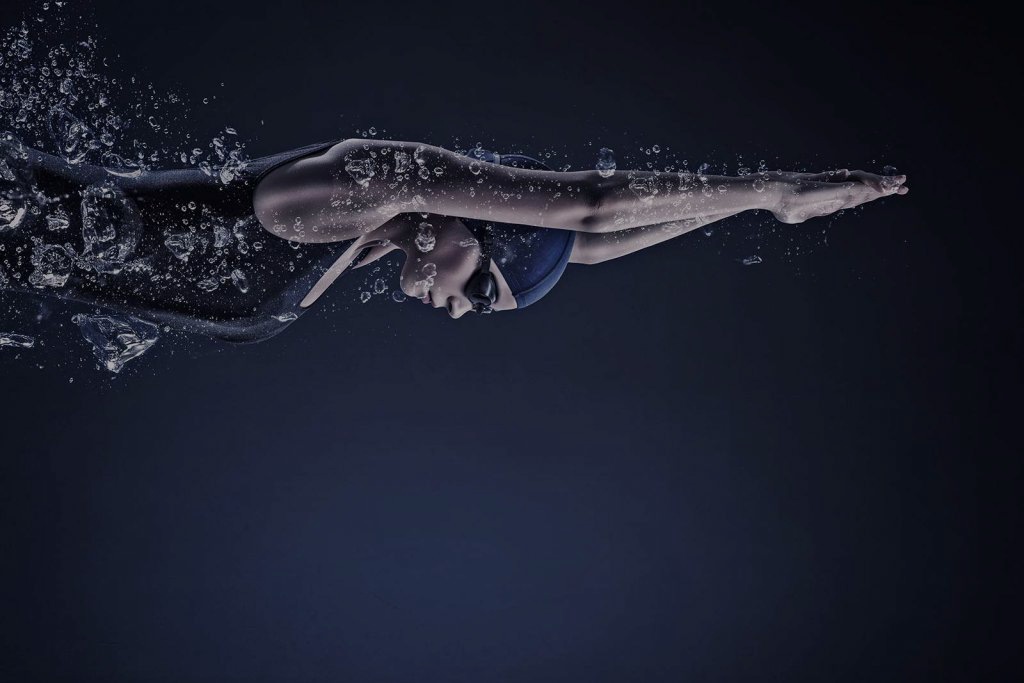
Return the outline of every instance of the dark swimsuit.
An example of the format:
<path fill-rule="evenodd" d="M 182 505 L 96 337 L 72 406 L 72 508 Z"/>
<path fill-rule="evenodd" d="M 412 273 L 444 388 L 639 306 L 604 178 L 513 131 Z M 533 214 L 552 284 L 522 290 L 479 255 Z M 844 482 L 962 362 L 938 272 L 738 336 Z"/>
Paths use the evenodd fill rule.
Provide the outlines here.
<path fill-rule="evenodd" d="M 128 171 L 74 163 L 24 147 L 28 159 L 19 160 L 22 185 L 33 188 L 25 194 L 31 209 L 20 226 L 0 232 L 0 288 L 49 295 L 124 312 L 177 329 L 235 342 L 257 342 L 279 333 L 305 311 L 298 304 L 344 250 L 348 243 L 296 245 L 264 230 L 254 214 L 252 195 L 260 179 L 283 164 L 325 151 L 339 141 L 333 140 L 250 161 L 225 183 L 214 169 L 212 175 L 195 168 L 143 172 L 135 177 L 120 175 Z"/>

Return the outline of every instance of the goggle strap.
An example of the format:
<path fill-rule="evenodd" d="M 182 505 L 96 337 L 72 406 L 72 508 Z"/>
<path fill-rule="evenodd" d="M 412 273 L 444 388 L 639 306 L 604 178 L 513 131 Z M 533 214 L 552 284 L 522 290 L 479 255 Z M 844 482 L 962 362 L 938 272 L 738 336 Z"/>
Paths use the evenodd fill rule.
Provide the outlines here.
<path fill-rule="evenodd" d="M 493 225 L 487 224 L 484 228 L 481 244 L 480 263 L 480 270 L 483 272 L 489 272 L 492 252 L 493 248 Z"/>

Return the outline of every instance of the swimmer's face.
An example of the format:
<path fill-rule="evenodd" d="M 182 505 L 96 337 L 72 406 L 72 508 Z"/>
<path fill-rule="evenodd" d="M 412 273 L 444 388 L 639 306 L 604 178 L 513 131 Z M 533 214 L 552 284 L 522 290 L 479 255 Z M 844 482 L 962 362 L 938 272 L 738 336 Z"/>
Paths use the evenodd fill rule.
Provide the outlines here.
<path fill-rule="evenodd" d="M 400 243 L 407 256 L 402 269 L 400 287 L 405 294 L 437 308 L 444 308 L 452 318 L 460 318 L 474 308 L 464 292 L 466 284 L 478 268 L 481 251 L 479 243 L 461 221 L 449 217 L 431 216 L 427 219 L 411 223 L 411 233 Z M 499 286 L 499 296 L 493 308 L 497 310 L 507 310 L 515 307 L 514 298 L 496 267 L 492 264 Z M 421 247 L 429 247 L 433 239 L 433 247 L 424 253 Z"/>

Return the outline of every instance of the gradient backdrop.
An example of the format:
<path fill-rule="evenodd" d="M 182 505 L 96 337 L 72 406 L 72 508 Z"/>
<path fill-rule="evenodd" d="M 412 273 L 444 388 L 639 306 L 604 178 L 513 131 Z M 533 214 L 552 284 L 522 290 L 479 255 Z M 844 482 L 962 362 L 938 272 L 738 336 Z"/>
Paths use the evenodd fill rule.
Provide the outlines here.
<path fill-rule="evenodd" d="M 604 266 L 572 267 L 552 295 L 528 311 L 455 322 L 421 305 L 355 301 L 351 290 L 265 345 L 192 354 L 161 344 L 114 381 L 62 355 L 88 355 L 71 324 L 43 348 L 0 366 L 0 681 L 820 681 L 997 680 L 1019 672 L 1019 441 L 1010 397 L 1020 378 L 1020 278 L 1009 269 L 1020 241 L 1018 125 L 1009 119 L 1020 66 L 1000 34 L 1001 19 L 973 3 L 915 9 L 903 3 L 571 2 L 176 2 L 89 2 L 83 30 L 145 83 L 218 99 L 193 114 L 201 138 L 228 124 L 251 138 L 254 156 L 376 127 L 389 136 L 452 145 L 480 140 L 508 151 L 557 150 L 577 168 L 591 166 L 598 145 L 625 152 L 658 143 L 694 163 L 768 160 L 769 166 L 897 168 L 910 175 L 911 194 L 838 219 L 824 238 L 792 240 L 790 231 L 822 231 L 825 221 L 787 227 L 768 239 L 746 240 L 748 220 L 733 221 L 729 237 L 694 235 Z M 734 262 L 760 244 L 766 262 L 750 269 Z M 4 24 L 16 22 L 28 2 L 5 3 Z M 785 254 L 790 244 L 812 246 L 811 253 Z"/>

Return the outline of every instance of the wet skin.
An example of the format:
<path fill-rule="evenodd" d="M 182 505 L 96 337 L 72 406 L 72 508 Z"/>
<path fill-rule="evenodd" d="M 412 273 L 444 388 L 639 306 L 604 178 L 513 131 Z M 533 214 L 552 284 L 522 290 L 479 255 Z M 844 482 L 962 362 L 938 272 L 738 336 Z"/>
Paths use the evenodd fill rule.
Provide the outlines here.
<path fill-rule="evenodd" d="M 296 242 L 313 243 L 357 240 L 302 302 L 310 306 L 367 245 L 375 249 L 367 263 L 397 247 L 407 256 L 402 272 L 402 290 L 459 318 L 472 308 L 462 291 L 479 260 L 479 247 L 459 245 L 473 238 L 458 217 L 577 231 L 571 263 L 592 264 L 618 258 L 744 211 L 766 210 L 783 223 L 795 224 L 888 197 L 907 195 L 906 175 L 881 175 L 843 169 L 819 173 L 763 172 L 735 177 L 662 172 L 618 171 L 607 178 L 595 171 L 561 172 L 518 169 L 480 161 L 438 147 L 416 143 L 378 140 L 346 140 L 317 155 L 286 164 L 267 175 L 253 193 L 253 207 L 263 227 L 277 236 Z M 433 251 L 421 252 L 415 241 L 422 222 L 428 222 L 437 235 Z M 501 292 L 495 310 L 515 308 L 514 300 L 497 272 Z M 430 263 L 436 265 L 436 273 L 422 270 Z"/>

